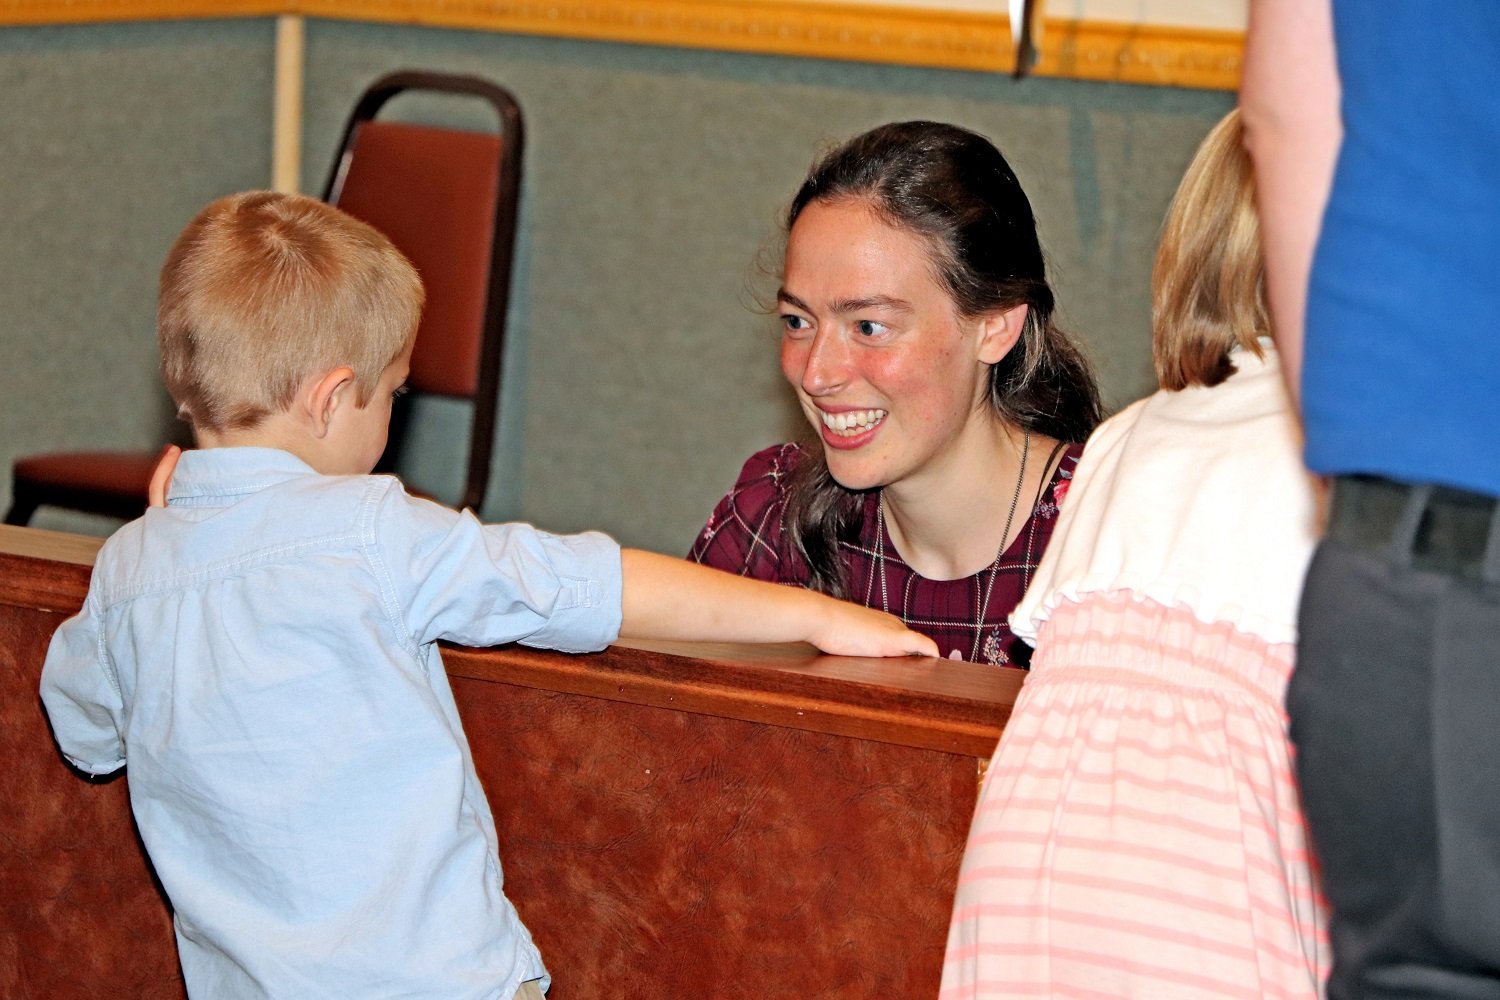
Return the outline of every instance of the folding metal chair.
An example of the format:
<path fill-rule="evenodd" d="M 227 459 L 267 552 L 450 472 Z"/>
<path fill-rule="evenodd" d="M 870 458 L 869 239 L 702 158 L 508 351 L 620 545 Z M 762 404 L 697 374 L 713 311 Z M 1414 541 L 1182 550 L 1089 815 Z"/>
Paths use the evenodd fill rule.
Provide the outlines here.
<path fill-rule="evenodd" d="M 380 78 L 362 94 L 348 120 L 323 198 L 380 230 L 415 264 L 427 289 L 427 303 L 415 345 L 408 387 L 412 392 L 468 400 L 471 411 L 463 487 L 456 504 L 479 510 L 487 489 L 498 416 L 498 399 L 519 202 L 524 131 L 520 108 L 508 90 L 478 77 L 406 70 Z M 39 505 L 57 506 L 126 519 L 141 514 L 157 452 L 71 452 L 30 455 L 14 463 L 12 504 L 4 522 L 26 525 Z M 413 92 L 487 103 L 497 115 L 494 130 L 485 132 L 376 118 L 392 97 Z M 405 413 L 396 418 L 383 470 L 400 451 Z"/>

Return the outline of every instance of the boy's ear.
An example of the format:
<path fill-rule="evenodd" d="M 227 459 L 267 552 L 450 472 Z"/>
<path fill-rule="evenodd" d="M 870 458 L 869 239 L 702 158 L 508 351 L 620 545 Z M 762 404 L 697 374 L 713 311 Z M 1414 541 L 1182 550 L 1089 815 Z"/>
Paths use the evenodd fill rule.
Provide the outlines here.
<path fill-rule="evenodd" d="M 1029 306 L 1024 303 L 989 313 L 980 318 L 977 341 L 977 361 L 992 365 L 1003 359 L 1015 345 L 1022 333 L 1029 313 Z"/>
<path fill-rule="evenodd" d="M 337 414 L 345 407 L 354 407 L 356 402 L 355 377 L 351 368 L 344 366 L 332 370 L 310 382 L 304 393 L 303 405 L 315 436 L 320 438 L 325 436 Z"/>

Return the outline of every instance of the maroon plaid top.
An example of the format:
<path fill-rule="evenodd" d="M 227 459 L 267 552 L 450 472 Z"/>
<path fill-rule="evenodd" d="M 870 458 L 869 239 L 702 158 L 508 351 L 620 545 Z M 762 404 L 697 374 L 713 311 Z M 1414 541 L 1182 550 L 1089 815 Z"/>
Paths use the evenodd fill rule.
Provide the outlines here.
<path fill-rule="evenodd" d="M 1059 503 L 1065 495 L 1083 445 L 1067 445 L 1058 466 L 1017 537 L 1000 558 L 992 583 L 989 566 L 972 576 L 950 581 L 933 581 L 920 576 L 901 559 L 888 535 L 883 538 L 886 609 L 899 615 L 911 628 L 933 638 L 945 658 L 956 650 L 959 658 L 994 664 L 1027 665 L 1031 649 L 1011 633 L 1007 618 L 1020 600 L 1055 526 Z M 784 535 L 789 474 L 804 452 L 800 445 L 782 444 L 756 453 L 746 462 L 732 491 L 719 502 L 691 549 L 691 560 L 758 579 L 805 586 L 809 573 Z M 875 546 L 879 523 L 877 490 L 866 496 L 859 540 L 839 544 L 852 599 L 872 608 L 882 607 L 880 563 Z M 988 586 L 991 592 L 976 635 L 976 611 Z"/>

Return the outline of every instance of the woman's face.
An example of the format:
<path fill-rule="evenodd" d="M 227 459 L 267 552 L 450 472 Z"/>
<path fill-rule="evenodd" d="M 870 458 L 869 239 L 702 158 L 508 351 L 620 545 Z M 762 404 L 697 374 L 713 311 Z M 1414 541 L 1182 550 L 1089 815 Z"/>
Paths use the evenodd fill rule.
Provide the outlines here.
<path fill-rule="evenodd" d="M 993 414 L 985 400 L 987 374 L 997 346 L 988 321 L 961 318 L 946 290 L 939 285 L 924 238 L 886 223 L 858 199 L 808 204 L 789 232 L 782 287 L 777 297 L 783 325 L 781 364 L 808 419 L 820 435 L 831 474 L 846 489 L 867 489 L 942 474 L 962 434 Z M 1015 317 L 1012 309 L 1000 322 Z"/>

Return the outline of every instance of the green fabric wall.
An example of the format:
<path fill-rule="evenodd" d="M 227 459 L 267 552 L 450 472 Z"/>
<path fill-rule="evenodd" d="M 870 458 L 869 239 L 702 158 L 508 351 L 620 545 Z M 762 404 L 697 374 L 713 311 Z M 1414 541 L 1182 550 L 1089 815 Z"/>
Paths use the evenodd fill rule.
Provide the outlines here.
<path fill-rule="evenodd" d="M 556 530 L 602 527 L 631 545 L 681 552 L 749 452 L 801 430 L 777 366 L 775 325 L 753 308 L 769 277 L 756 258 L 775 242 L 777 219 L 818 149 L 881 121 L 928 116 L 984 131 L 1006 152 L 1033 200 L 1065 322 L 1087 344 L 1113 406 L 1149 390 L 1149 265 L 1161 216 L 1194 146 L 1233 101 L 1223 93 L 1010 78 L 994 75 L 312 20 L 307 25 L 304 191 L 320 192 L 344 116 L 361 87 L 384 71 L 412 67 L 481 73 L 513 89 L 527 114 L 528 141 L 521 237 L 495 474 L 485 517 L 525 519 Z M 164 415 L 148 336 L 155 267 L 176 229 L 209 197 L 265 182 L 269 172 L 271 26 L 265 22 L 23 30 L 0 42 L 0 75 L 18 78 L 31 98 L 0 97 L 8 121 L 28 120 L 0 210 L 35 222 L 0 233 L 10 329 L 0 340 L 0 458 L 61 445 L 153 443 Z M 442 495 L 458 482 L 460 411 L 430 407 L 410 476 Z M 39 261 L 37 231 L 57 230 Z"/>
<path fill-rule="evenodd" d="M 20 454 L 64 448 L 153 447 L 178 428 L 158 376 L 154 324 L 157 271 L 181 226 L 205 203 L 223 192 L 264 185 L 269 176 L 274 28 L 269 20 L 255 20 L 6 29 L 0 32 L 0 120 L 5 138 L 0 186 L 0 465 L 4 479 L 0 505 L 9 506 L 11 462 Z M 33 524 L 101 533 L 116 523 L 42 512 Z"/>

